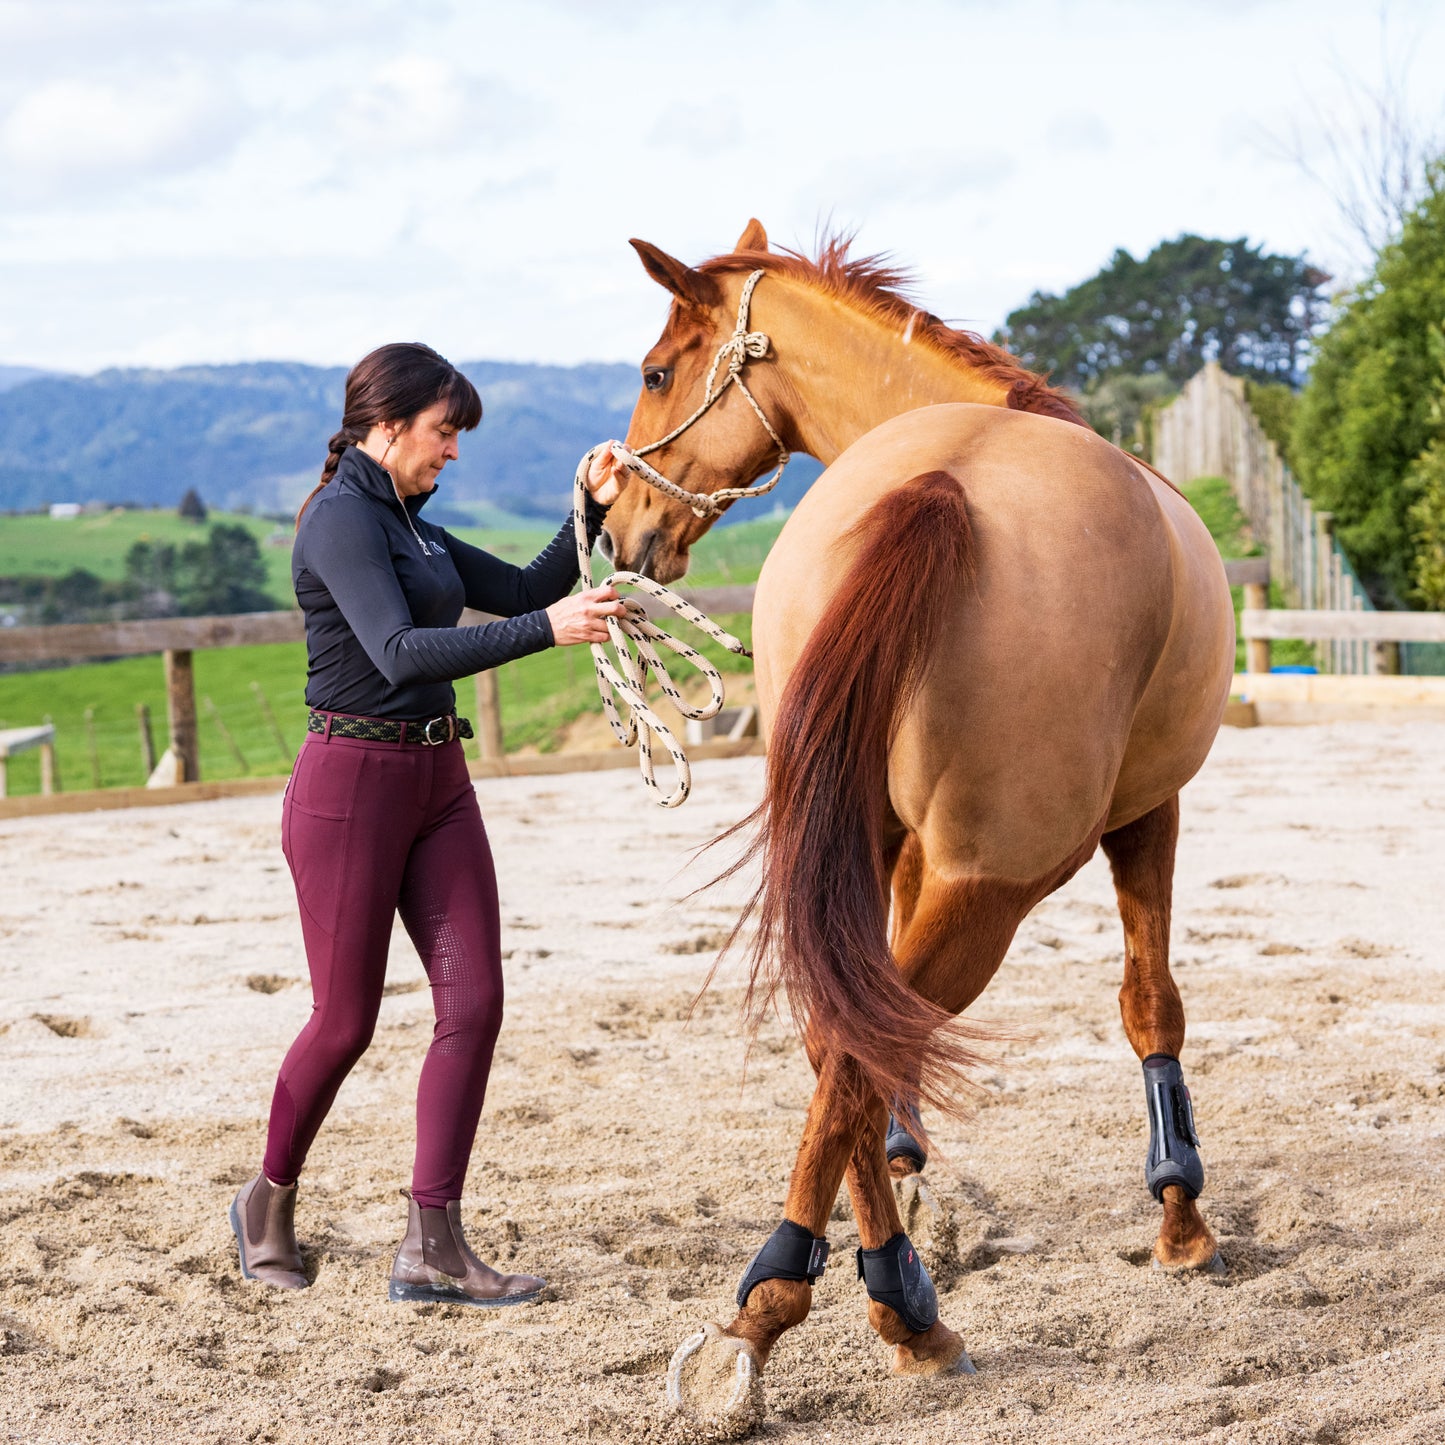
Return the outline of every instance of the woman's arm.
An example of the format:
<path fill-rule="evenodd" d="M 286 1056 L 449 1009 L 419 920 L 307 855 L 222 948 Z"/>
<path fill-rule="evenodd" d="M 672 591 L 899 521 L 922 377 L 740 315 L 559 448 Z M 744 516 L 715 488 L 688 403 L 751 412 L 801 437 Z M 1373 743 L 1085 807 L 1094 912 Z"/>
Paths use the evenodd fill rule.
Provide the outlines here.
<path fill-rule="evenodd" d="M 448 549 L 463 583 L 467 607 L 507 617 L 547 607 L 566 596 L 578 580 L 579 572 L 573 523 L 570 516 L 554 537 L 530 564 L 522 569 L 446 532 Z M 589 495 L 585 501 L 589 551 L 601 531 L 608 510 L 598 505 Z"/>
<path fill-rule="evenodd" d="M 325 525 L 307 528 L 303 563 L 324 584 L 374 666 L 394 687 L 422 681 L 452 681 L 554 645 L 552 622 L 541 608 L 532 605 L 501 621 L 470 627 L 416 628 L 393 567 L 388 542 L 366 499 L 337 496 L 326 509 Z"/>

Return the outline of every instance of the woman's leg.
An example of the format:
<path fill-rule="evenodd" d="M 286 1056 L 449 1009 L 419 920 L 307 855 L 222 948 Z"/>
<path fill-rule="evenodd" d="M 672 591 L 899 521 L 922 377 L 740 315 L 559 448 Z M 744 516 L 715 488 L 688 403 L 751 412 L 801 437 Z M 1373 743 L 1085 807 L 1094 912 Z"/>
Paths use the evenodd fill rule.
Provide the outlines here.
<path fill-rule="evenodd" d="M 388 1297 L 395 1302 L 446 1302 L 488 1307 L 522 1304 L 537 1299 L 546 1281 L 536 1276 L 499 1273 L 481 1261 L 467 1244 L 460 1217 L 460 1200 L 502 1014 L 502 983 L 496 879 L 473 787 L 459 746 L 440 750 L 432 792 L 434 806 L 408 860 L 400 901 L 401 914 L 431 981 L 436 1021 L 433 1040 L 422 1070 L 417 1103 L 417 1145 L 407 1231 L 392 1266 Z"/>
<path fill-rule="evenodd" d="M 432 795 L 434 803 L 406 864 L 399 904 L 401 915 L 429 976 L 436 1019 L 433 1038 L 422 1070 L 417 1099 L 417 1140 L 412 1193 L 419 1206 L 441 1209 L 461 1197 L 502 1016 L 503 988 L 496 875 L 475 792 L 460 746 L 438 749 Z"/>
<path fill-rule="evenodd" d="M 421 821 L 420 751 L 359 744 L 351 740 L 310 738 L 302 749 L 283 809 L 283 846 L 295 880 L 314 999 L 313 1012 L 285 1058 L 274 1092 L 263 1170 L 272 1184 L 292 1185 L 345 1077 L 370 1043 L 382 995 L 391 929 L 411 841 Z"/>

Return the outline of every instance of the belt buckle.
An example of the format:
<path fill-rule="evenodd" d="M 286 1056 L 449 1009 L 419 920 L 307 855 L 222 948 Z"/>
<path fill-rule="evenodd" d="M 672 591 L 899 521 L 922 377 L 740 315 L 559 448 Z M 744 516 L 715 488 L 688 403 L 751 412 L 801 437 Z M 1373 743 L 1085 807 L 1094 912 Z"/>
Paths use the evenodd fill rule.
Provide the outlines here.
<path fill-rule="evenodd" d="M 436 746 L 451 741 L 451 718 L 449 715 L 430 719 L 423 728 L 423 743 L 428 746 Z M 443 724 L 446 730 L 446 735 L 438 738 L 432 736 L 432 729 L 438 723 Z"/>

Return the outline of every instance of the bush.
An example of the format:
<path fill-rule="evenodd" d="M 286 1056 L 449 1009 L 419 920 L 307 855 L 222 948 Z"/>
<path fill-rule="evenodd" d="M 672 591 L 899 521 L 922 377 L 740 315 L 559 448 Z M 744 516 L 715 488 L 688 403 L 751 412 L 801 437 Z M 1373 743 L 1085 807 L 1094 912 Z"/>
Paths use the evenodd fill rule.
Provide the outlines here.
<path fill-rule="evenodd" d="M 1438 402 L 1445 376 L 1445 189 L 1439 188 L 1408 215 L 1398 241 L 1382 250 L 1371 278 L 1347 300 L 1339 318 L 1320 343 L 1310 381 L 1301 397 L 1292 434 L 1293 456 L 1302 482 L 1317 505 L 1334 512 L 1337 537 L 1367 584 L 1387 599 L 1414 594 L 1417 572 L 1414 535 L 1421 523 L 1410 516 L 1420 485 L 1409 480 L 1416 463 L 1445 434 Z"/>
<path fill-rule="evenodd" d="M 1414 534 L 1414 568 L 1413 579 L 1418 599 L 1431 609 L 1445 610 L 1445 440 L 1437 439 L 1413 463 L 1407 475 L 1407 487 L 1417 497 L 1410 507 L 1409 518 Z"/>
<path fill-rule="evenodd" d="M 1284 463 L 1293 470 L 1292 449 L 1292 431 L 1299 403 L 1299 394 L 1289 385 L 1282 383 L 1267 383 L 1246 379 L 1245 386 L 1246 400 L 1265 434 L 1275 445 Z"/>

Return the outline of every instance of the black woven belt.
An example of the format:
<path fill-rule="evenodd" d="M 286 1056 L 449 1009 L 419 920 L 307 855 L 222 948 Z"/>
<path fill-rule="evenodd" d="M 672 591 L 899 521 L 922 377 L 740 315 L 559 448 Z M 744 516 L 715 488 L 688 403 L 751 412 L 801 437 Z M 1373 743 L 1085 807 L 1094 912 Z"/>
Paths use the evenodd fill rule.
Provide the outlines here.
<path fill-rule="evenodd" d="M 474 736 L 469 719 L 447 714 L 427 720 L 405 721 L 312 711 L 308 715 L 307 732 L 369 741 L 424 746 L 434 746 Z"/>

